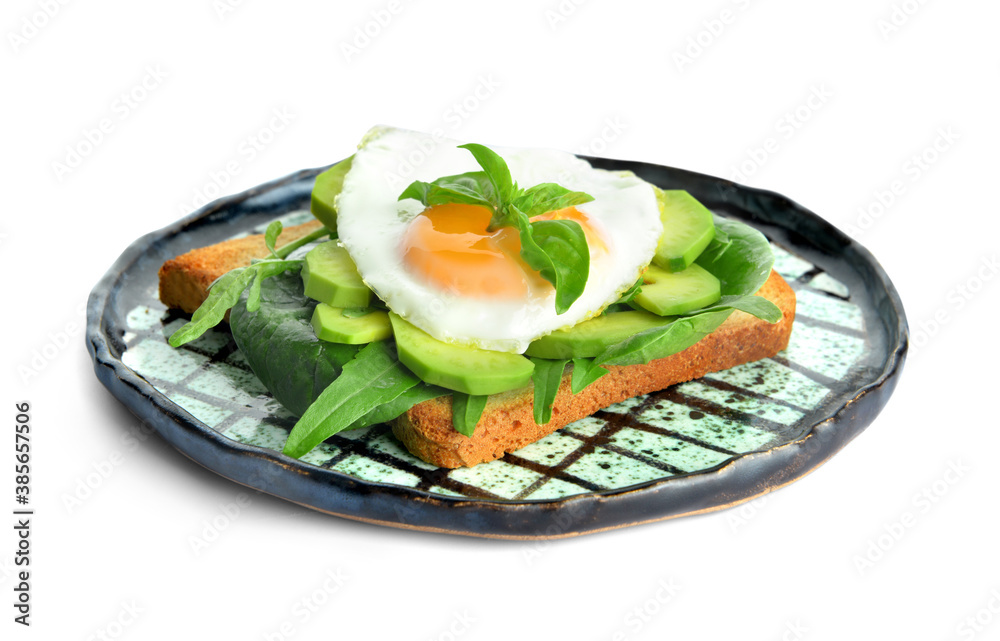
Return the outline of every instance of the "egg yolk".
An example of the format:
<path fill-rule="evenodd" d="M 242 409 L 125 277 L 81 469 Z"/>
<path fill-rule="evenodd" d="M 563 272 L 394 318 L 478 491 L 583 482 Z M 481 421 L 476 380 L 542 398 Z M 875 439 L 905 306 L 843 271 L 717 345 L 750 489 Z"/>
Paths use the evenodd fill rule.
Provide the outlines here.
<path fill-rule="evenodd" d="M 491 232 L 487 230 L 492 216 L 490 208 L 476 205 L 449 203 L 430 207 L 417 216 L 409 225 L 403 239 L 402 252 L 407 268 L 438 288 L 468 297 L 506 299 L 523 299 L 531 292 L 551 290 L 552 286 L 526 264 L 520 256 L 521 246 L 518 229 L 504 227 Z M 535 217 L 531 220 L 574 220 L 582 226 L 593 254 L 594 248 L 606 250 L 603 240 L 586 215 L 572 206 Z"/>

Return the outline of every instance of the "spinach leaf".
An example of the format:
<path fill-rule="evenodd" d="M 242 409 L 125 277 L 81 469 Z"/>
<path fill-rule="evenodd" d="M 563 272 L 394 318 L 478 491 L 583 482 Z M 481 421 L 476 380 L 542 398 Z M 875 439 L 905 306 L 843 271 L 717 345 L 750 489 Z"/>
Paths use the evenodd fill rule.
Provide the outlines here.
<path fill-rule="evenodd" d="M 421 381 L 399 362 L 394 351 L 387 341 L 378 341 L 369 344 L 360 350 L 353 360 L 344 365 L 342 372 L 331 384 L 326 387 L 302 415 L 290 433 L 283 450 L 283 454 L 298 458 L 309 452 L 327 438 L 349 427 L 372 410 L 396 398 L 408 389 L 418 385 Z"/>
<path fill-rule="evenodd" d="M 453 395 L 452 407 L 453 419 L 453 425 L 457 432 L 470 438 L 474 433 L 475 428 L 485 408 L 488 399 L 487 395 L 471 395 L 455 391 Z"/>
<path fill-rule="evenodd" d="M 533 410 L 535 422 L 541 426 L 551 421 L 552 406 L 556 398 L 560 385 L 565 367 L 569 361 L 535 358 L 531 358 L 534 368 L 532 375 L 532 381 L 534 385 Z"/>
<path fill-rule="evenodd" d="M 294 415 L 300 416 L 318 396 L 340 373 L 344 365 L 355 357 L 361 346 L 345 345 L 321 341 L 317 338 L 311 324 L 311 319 L 316 303 L 305 297 L 299 274 L 288 272 L 265 280 L 262 284 L 260 309 L 255 313 L 247 309 L 247 294 L 234 306 L 230 314 L 230 328 L 239 349 L 256 375 L 277 400 Z"/>
<path fill-rule="evenodd" d="M 248 311 L 254 312 L 258 310 L 260 306 L 260 294 L 263 281 L 268 278 L 272 277 L 287 271 L 300 270 L 303 263 L 303 260 L 268 260 L 253 264 L 252 269 L 256 270 L 255 276 L 251 284 L 248 295 L 246 304 Z"/>
<path fill-rule="evenodd" d="M 755 294 L 768 278 L 773 267 L 774 255 L 766 238 L 758 231 L 738 221 L 715 216 L 716 237 L 705 249 L 695 262 L 720 279 L 722 296 L 736 295 L 743 296 Z M 719 239 L 720 230 L 725 241 Z"/>

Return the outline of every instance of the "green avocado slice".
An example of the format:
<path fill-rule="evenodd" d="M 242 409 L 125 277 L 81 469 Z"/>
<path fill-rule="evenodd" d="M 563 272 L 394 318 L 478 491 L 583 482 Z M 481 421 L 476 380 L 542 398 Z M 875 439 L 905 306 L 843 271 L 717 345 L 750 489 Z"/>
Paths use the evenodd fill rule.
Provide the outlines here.
<path fill-rule="evenodd" d="M 389 312 L 389 316 L 396 341 L 399 360 L 425 382 L 474 396 L 487 395 L 524 387 L 530 384 L 534 365 L 530 360 L 518 354 L 491 351 L 439 341 L 394 313 Z"/>

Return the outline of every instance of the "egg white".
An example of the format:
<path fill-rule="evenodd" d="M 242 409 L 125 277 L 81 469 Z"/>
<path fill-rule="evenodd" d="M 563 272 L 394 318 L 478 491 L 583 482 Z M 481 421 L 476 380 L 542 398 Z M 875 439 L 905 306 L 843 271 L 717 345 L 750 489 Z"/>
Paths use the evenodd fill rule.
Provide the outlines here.
<path fill-rule="evenodd" d="M 413 180 L 432 181 L 443 176 L 482 170 L 469 151 L 457 148 L 461 142 L 403 129 L 377 127 L 368 132 L 356 154 L 336 202 L 338 234 L 364 281 L 392 310 L 439 340 L 499 351 L 523 353 L 532 340 L 599 314 L 606 306 L 615 302 L 636 280 L 653 257 L 663 228 L 653 188 L 633 175 L 596 169 L 569 153 L 553 150 L 492 147 L 508 164 L 512 177 L 522 189 L 548 181 L 592 195 L 595 200 L 578 206 L 602 233 L 608 252 L 591 251 L 590 275 L 583 293 L 565 313 L 556 315 L 553 291 L 516 301 L 461 297 L 459 293 L 442 290 L 405 269 L 401 246 L 408 224 L 425 208 L 415 200 L 397 201 L 399 195 Z"/>

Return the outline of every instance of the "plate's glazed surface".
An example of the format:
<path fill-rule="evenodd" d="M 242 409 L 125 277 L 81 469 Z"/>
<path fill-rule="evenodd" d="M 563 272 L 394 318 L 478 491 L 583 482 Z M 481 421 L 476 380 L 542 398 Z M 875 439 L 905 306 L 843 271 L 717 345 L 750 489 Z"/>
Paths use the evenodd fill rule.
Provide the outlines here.
<path fill-rule="evenodd" d="M 88 310 L 88 342 L 99 378 L 125 404 L 186 455 L 222 475 L 254 488 L 333 514 L 395 526 L 482 536 L 524 538 L 567 536 L 722 508 L 742 502 L 795 480 L 822 463 L 870 423 L 890 395 L 906 350 L 906 325 L 899 299 L 887 277 L 869 253 L 810 212 L 775 194 L 741 187 L 720 179 L 642 163 L 591 159 L 599 167 L 630 170 L 665 188 L 685 188 L 718 213 L 743 219 L 767 234 L 776 250 L 776 268 L 797 291 L 798 310 L 790 344 L 780 355 L 614 405 L 492 463 L 456 470 L 439 469 L 408 454 L 384 425 L 337 435 L 298 461 L 279 454 L 295 419 L 271 398 L 247 366 L 224 326 L 177 351 L 165 339 L 186 320 L 157 301 L 157 269 L 163 261 L 187 250 L 246 233 L 258 233 L 276 217 L 289 225 L 304 221 L 315 170 L 305 171 L 213 204 L 173 226 L 140 239 L 129 248 L 93 292 Z"/>

